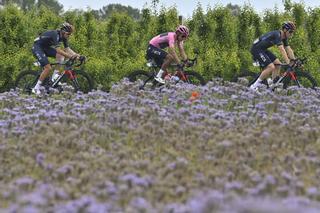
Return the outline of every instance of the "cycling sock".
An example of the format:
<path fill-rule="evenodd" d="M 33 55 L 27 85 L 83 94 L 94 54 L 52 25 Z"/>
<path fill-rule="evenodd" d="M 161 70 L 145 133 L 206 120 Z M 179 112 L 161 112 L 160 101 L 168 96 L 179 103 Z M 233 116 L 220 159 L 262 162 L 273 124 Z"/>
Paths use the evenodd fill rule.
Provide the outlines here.
<path fill-rule="evenodd" d="M 59 70 L 54 70 L 51 80 L 54 81 L 59 77 Z"/>
<path fill-rule="evenodd" d="M 163 72 L 164 72 L 161 68 L 156 76 L 158 78 L 162 78 Z"/>
<path fill-rule="evenodd" d="M 255 82 L 253 85 L 253 87 L 257 87 L 263 80 L 259 77 Z"/>
<path fill-rule="evenodd" d="M 39 89 L 42 84 L 42 81 L 38 80 L 37 85 L 36 83 L 35 88 Z"/>

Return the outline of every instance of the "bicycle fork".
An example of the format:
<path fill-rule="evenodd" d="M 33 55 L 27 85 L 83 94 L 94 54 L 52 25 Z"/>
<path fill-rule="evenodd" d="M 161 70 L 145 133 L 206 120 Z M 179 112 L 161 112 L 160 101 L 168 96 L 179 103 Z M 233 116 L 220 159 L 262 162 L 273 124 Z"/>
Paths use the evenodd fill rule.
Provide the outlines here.
<path fill-rule="evenodd" d="M 80 85 L 77 79 L 75 72 L 71 70 L 65 70 L 64 75 L 65 75 L 70 79 L 73 84 L 76 91 L 78 91 L 80 89 Z"/>

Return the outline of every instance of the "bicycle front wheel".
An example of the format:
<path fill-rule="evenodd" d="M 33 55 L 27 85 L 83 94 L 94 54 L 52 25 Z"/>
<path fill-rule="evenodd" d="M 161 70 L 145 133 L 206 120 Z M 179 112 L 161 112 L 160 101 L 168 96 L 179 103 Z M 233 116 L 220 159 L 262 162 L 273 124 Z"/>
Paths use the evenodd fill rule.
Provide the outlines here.
<path fill-rule="evenodd" d="M 185 75 L 187 80 L 185 81 L 188 83 L 196 85 L 200 85 L 204 86 L 206 83 L 206 82 L 202 76 L 198 72 L 192 71 L 185 71 L 184 74 Z"/>
<path fill-rule="evenodd" d="M 41 73 L 37 71 L 22 71 L 17 77 L 15 83 L 15 87 L 16 89 L 20 89 L 23 93 L 27 93 L 30 94 L 32 89 L 36 84 L 39 78 Z"/>
<path fill-rule="evenodd" d="M 298 86 L 306 88 L 310 88 L 315 89 L 316 86 L 317 88 L 317 81 L 313 78 L 309 72 L 305 71 L 296 71 L 295 73 L 297 80 L 299 83 L 299 84 L 295 81 L 290 78 L 289 77 L 289 76 L 283 79 L 283 88 L 286 89 L 291 86 Z"/>
<path fill-rule="evenodd" d="M 70 78 L 71 77 L 66 74 L 65 75 L 64 81 L 66 81 L 66 83 L 70 85 L 74 88 L 74 92 L 76 92 L 80 91 L 84 93 L 87 93 L 94 89 L 94 83 L 89 74 L 84 71 L 80 70 L 73 70 L 74 74 L 74 79 Z"/>

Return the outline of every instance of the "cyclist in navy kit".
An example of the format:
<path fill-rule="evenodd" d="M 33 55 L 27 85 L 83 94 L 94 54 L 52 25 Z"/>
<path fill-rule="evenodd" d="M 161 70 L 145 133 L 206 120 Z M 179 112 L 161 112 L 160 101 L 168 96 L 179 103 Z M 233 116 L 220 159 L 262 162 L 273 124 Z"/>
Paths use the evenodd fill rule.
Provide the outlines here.
<path fill-rule="evenodd" d="M 291 63 L 295 58 L 293 51 L 288 44 L 288 40 L 296 29 L 295 23 L 288 21 L 283 24 L 281 30 L 272 31 L 265 34 L 260 37 L 256 40 L 255 40 L 251 49 L 251 53 L 253 57 L 254 61 L 258 61 L 263 70 L 259 77 L 249 88 L 256 90 L 258 88 L 262 81 L 272 74 L 272 79 L 276 78 L 280 73 L 280 66 L 276 66 L 281 64 L 280 60 L 270 51 L 267 49 L 275 45 L 277 45 L 280 52 L 286 64 L 292 65 L 294 63 Z"/>
<path fill-rule="evenodd" d="M 33 55 L 37 58 L 43 70 L 36 85 L 32 90 L 32 92 L 38 95 L 42 93 L 40 89 L 42 83 L 49 74 L 52 67 L 51 66 L 47 57 L 56 57 L 58 62 L 62 62 L 64 59 L 64 57 L 69 58 L 78 58 L 81 56 L 76 53 L 69 47 L 68 42 L 69 36 L 74 32 L 74 28 L 71 24 L 67 23 L 63 23 L 59 30 L 53 30 L 47 31 L 43 33 L 38 37 L 34 40 L 34 44 L 32 48 Z M 53 78 L 57 77 L 59 70 L 54 70 Z M 62 41 L 64 49 L 60 48 L 59 45 Z"/>

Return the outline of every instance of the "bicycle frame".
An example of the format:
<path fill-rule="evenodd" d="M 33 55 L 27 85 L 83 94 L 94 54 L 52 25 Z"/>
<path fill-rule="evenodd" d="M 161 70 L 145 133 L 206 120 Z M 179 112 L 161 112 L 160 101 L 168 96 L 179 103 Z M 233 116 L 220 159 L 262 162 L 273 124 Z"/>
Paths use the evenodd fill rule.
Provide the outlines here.
<path fill-rule="evenodd" d="M 66 76 L 74 83 L 78 90 L 79 86 L 80 88 L 78 81 L 77 82 L 77 77 L 75 71 L 71 68 L 74 66 L 80 66 L 85 61 L 80 61 L 80 63 L 76 65 L 74 65 L 74 61 L 76 60 L 69 60 L 69 61 L 62 65 L 66 65 L 66 66 L 62 74 L 52 83 L 51 87 L 53 88 L 57 87 L 58 84 L 64 76 Z M 61 65 L 60 63 L 54 63 L 50 65 Z"/>
<path fill-rule="evenodd" d="M 275 83 L 276 87 L 275 85 L 276 88 L 278 84 L 279 86 L 279 83 L 283 81 L 284 78 L 288 77 L 298 85 L 298 87 L 301 87 L 300 82 L 299 82 L 295 73 L 295 68 L 291 69 L 293 70 L 288 71 L 288 70 L 283 73 L 279 79 Z M 285 67 L 288 65 L 277 64 L 277 66 Z"/>

